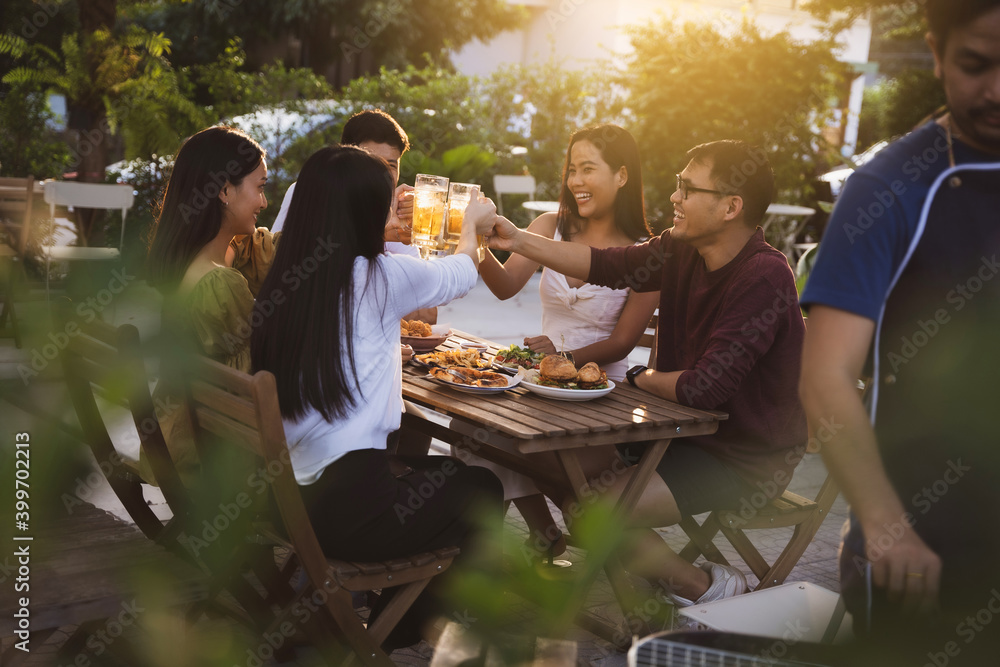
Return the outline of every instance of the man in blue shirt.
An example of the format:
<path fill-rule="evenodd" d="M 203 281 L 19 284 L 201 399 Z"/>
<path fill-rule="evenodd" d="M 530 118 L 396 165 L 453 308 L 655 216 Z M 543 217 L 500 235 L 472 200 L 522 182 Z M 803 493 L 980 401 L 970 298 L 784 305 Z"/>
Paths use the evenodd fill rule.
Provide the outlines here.
<path fill-rule="evenodd" d="M 800 392 L 811 426 L 831 417 L 844 426 L 823 444 L 823 457 L 851 505 L 851 522 L 841 559 L 842 588 L 858 632 L 873 650 L 883 647 L 916 661 L 890 664 L 976 664 L 1000 634 L 1000 615 L 992 629 L 982 622 L 1000 612 L 1000 439 L 997 435 L 995 387 L 1000 374 L 1000 203 L 1000 0 L 927 0 L 928 39 L 948 102 L 948 112 L 900 139 L 851 176 L 835 208 L 802 300 L 809 313 Z M 858 377 L 872 376 L 867 412 L 856 387 Z"/>

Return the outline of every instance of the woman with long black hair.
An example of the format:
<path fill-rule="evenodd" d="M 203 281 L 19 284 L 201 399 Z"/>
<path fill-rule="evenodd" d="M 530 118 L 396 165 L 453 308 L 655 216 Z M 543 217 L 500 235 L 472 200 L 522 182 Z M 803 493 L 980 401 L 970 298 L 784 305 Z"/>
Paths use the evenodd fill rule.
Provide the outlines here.
<path fill-rule="evenodd" d="M 266 152 L 254 139 L 239 129 L 217 125 L 203 130 L 186 139 L 177 152 L 152 236 L 145 269 L 147 279 L 164 297 L 161 326 L 163 378 L 155 391 L 159 404 L 169 407 L 159 412 L 159 422 L 175 465 L 186 479 L 198 465 L 187 411 L 179 408 L 177 362 L 189 354 L 203 354 L 243 372 L 250 371 L 250 317 L 256 295 L 274 256 L 277 235 L 256 224 L 259 212 L 268 205 L 263 191 L 267 181 Z M 156 481 L 143 450 L 140 457 L 140 471 L 146 481 Z"/>
<path fill-rule="evenodd" d="M 455 544 L 464 548 L 457 566 L 475 556 L 477 539 L 484 516 L 500 525 L 502 489 L 493 473 L 440 455 L 405 458 L 409 470 L 397 476 L 390 468 L 387 440 L 399 429 L 403 409 L 399 317 L 416 309 L 442 305 L 471 291 L 477 279 L 477 234 L 491 230 L 496 208 L 487 199 L 469 204 L 455 255 L 430 261 L 384 253 L 384 230 L 393 194 L 393 180 L 385 161 L 353 146 L 335 146 L 322 149 L 308 159 L 300 174 L 273 266 L 261 289 L 251 342 L 253 370 L 268 370 L 275 375 L 292 466 L 323 549 L 329 556 L 347 560 L 384 560 Z M 429 611 L 426 598 L 389 640 L 399 647 L 419 640 L 417 616 Z"/>

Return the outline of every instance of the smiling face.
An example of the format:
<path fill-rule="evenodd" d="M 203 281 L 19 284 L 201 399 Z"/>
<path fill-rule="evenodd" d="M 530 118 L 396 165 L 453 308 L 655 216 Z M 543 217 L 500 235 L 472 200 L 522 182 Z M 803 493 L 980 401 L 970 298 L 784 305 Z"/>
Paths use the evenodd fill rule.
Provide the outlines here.
<path fill-rule="evenodd" d="M 399 174 L 399 165 L 401 156 L 401 152 L 396 147 L 386 143 L 378 143 L 371 141 L 364 141 L 359 144 L 359 147 L 378 157 L 384 159 L 388 164 L 393 180 L 393 185 L 398 184 Z"/>
<path fill-rule="evenodd" d="M 579 140 L 571 147 L 569 164 L 567 169 L 565 186 L 570 192 L 576 201 L 580 217 L 585 218 L 597 218 L 611 215 L 614 209 L 615 200 L 619 190 L 627 182 L 627 173 L 624 167 L 614 170 L 604 159 L 601 153 L 593 143 L 587 140 Z"/>
<path fill-rule="evenodd" d="M 952 28 L 942 51 L 932 34 L 927 37 L 935 58 L 935 73 L 942 81 L 951 114 L 963 142 L 990 153 L 1000 154 L 1000 7 L 985 13 L 966 25 Z"/>
<path fill-rule="evenodd" d="M 246 176 L 237 186 L 229 182 L 218 197 L 224 202 L 222 228 L 235 235 L 252 234 L 256 228 L 257 219 L 260 211 L 268 206 L 264 190 L 267 181 L 267 167 L 263 158 L 257 168 Z"/>
<path fill-rule="evenodd" d="M 711 244 L 723 236 L 731 226 L 731 205 L 732 195 L 727 196 L 704 192 L 689 191 L 687 199 L 683 199 L 679 188 L 669 197 L 674 207 L 673 227 L 670 233 L 672 238 L 686 242 L 697 247 Z M 683 181 L 690 187 L 714 190 L 720 189 L 711 177 L 712 164 L 691 161 L 680 174 Z"/>

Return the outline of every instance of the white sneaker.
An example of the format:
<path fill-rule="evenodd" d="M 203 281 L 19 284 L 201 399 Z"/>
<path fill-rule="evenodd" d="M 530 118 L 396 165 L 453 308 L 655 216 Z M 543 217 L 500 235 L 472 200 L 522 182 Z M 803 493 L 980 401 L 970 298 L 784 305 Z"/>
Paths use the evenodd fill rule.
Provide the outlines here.
<path fill-rule="evenodd" d="M 671 594 L 674 604 L 681 608 L 728 598 L 745 593 L 748 587 L 744 574 L 736 568 L 715 563 L 707 562 L 701 565 L 701 569 L 707 572 L 711 578 L 709 589 L 694 602 L 675 594 Z"/>

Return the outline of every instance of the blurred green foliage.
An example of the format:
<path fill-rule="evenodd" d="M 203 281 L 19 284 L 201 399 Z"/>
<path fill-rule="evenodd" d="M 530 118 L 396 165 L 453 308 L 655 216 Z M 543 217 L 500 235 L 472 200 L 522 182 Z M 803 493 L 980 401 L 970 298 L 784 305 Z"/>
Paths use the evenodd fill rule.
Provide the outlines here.
<path fill-rule="evenodd" d="M 780 202 L 793 204 L 808 198 L 811 182 L 831 150 L 819 130 L 831 116 L 831 109 L 847 103 L 838 99 L 848 68 L 833 57 L 834 42 L 823 40 L 811 43 L 796 42 L 786 31 L 768 35 L 747 20 L 738 25 L 707 25 L 662 19 L 652 24 L 630 29 L 633 51 L 619 80 L 629 93 L 629 106 L 636 119 L 632 130 L 643 152 L 648 212 L 653 220 L 667 218 L 675 175 L 685 164 L 684 152 L 697 144 L 722 139 L 741 139 L 765 148 L 774 170 Z"/>
<path fill-rule="evenodd" d="M 148 29 L 164 32 L 182 52 L 178 54 L 177 64 L 191 65 L 211 60 L 234 35 L 259 46 L 255 59 L 259 61 L 264 53 L 288 53 L 290 41 L 297 44 L 300 64 L 318 73 L 351 68 L 363 58 L 381 67 L 402 68 L 429 56 L 436 65 L 450 67 L 450 53 L 477 39 L 486 41 L 500 32 L 519 27 L 528 15 L 524 8 L 502 0 L 288 0 L 281 2 L 266 0 L 205 0 L 197 2 L 186 0 L 165 0 L 154 3 L 133 2 L 128 15 Z M 255 68 L 264 62 L 254 62 Z"/>
<path fill-rule="evenodd" d="M 0 144 L 0 175 L 7 176 L 33 175 L 37 179 L 57 177 L 70 165 L 72 158 L 69 148 L 49 124 L 55 117 L 49 109 L 45 94 L 36 87 L 28 84 L 14 85 L 0 101 Z"/>
<path fill-rule="evenodd" d="M 565 151 L 570 136 L 575 129 L 600 122 L 623 122 L 624 106 L 621 89 L 608 85 L 605 75 L 596 70 L 574 71 L 550 61 L 540 66 L 508 66 L 485 78 L 469 77 L 429 64 L 421 68 L 410 66 L 402 70 L 381 69 L 379 76 L 354 79 L 337 97 L 340 117 L 329 124 L 296 140 L 284 153 L 283 163 L 287 173 L 275 194 L 280 197 L 308 156 L 323 146 L 338 142 L 345 122 L 354 112 L 376 107 L 392 115 L 407 133 L 412 147 L 401 160 L 400 181 L 412 184 L 416 174 L 431 170 L 459 181 L 480 183 L 487 194 L 493 195 L 492 175 L 531 173 L 538 183 L 537 199 L 557 199 Z M 524 225 L 530 218 L 518 208 L 511 218 Z M 267 210 L 260 220 L 273 220 L 274 211 Z M 457 153 L 448 153 L 470 144 L 479 147 L 478 152 L 466 147 Z M 512 151 L 519 146 L 527 152 Z"/>
<path fill-rule="evenodd" d="M 946 102 L 943 87 L 932 71 L 924 69 L 906 69 L 896 76 L 866 90 L 860 118 L 858 149 L 862 150 L 883 139 L 887 139 L 907 133 Z"/>

